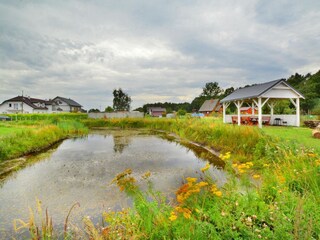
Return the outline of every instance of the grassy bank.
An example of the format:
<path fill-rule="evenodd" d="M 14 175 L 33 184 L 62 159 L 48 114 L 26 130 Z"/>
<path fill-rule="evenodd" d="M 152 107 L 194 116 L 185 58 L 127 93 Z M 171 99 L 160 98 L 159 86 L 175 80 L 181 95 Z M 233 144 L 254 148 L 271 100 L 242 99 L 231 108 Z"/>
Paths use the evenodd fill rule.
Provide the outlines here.
<path fill-rule="evenodd" d="M 87 133 L 87 128 L 80 122 L 73 120 L 63 120 L 54 118 L 50 120 L 28 120 L 8 122 L 1 123 L 0 128 L 1 135 L 0 148 L 0 161 L 2 161 L 18 157 L 28 154 L 38 152 L 49 147 L 55 143 L 72 135 L 75 135 Z"/>
<path fill-rule="evenodd" d="M 41 216 L 43 220 L 38 225 L 33 221 L 24 224 L 34 238 L 43 237 L 55 238 L 64 234 L 65 239 L 81 238 L 100 239 L 320 239 L 320 158 L 316 149 L 298 142 L 289 140 L 291 132 L 281 138 L 275 137 L 277 131 L 280 135 L 281 129 L 263 131 L 255 127 L 226 125 L 222 124 L 220 120 L 194 119 L 113 119 L 111 120 L 83 120 L 84 124 L 89 127 L 148 128 L 148 129 L 163 130 L 173 133 L 182 139 L 197 142 L 220 151 L 226 165 L 225 169 L 228 173 L 228 182 L 222 186 L 217 186 L 209 172 L 210 164 L 199 171 L 199 178 L 186 178 L 184 183 L 176 192 L 176 198 L 167 200 L 161 193 L 153 191 L 152 184 L 148 179 L 150 172 L 145 173 L 139 180 L 143 179 L 148 187 L 146 191 L 140 190 L 136 183 L 138 179 L 133 178 L 131 170 L 127 170 L 115 177 L 113 182 L 119 186 L 120 191 L 125 191 L 134 201 L 134 207 L 117 212 L 110 211 L 105 213 L 103 227 L 94 226 L 89 219 L 84 219 L 85 231 L 72 230 L 68 231 L 66 223 L 64 233 L 55 233 L 51 225 L 45 220 L 47 216 Z M 292 128 L 293 133 L 298 129 Z"/>

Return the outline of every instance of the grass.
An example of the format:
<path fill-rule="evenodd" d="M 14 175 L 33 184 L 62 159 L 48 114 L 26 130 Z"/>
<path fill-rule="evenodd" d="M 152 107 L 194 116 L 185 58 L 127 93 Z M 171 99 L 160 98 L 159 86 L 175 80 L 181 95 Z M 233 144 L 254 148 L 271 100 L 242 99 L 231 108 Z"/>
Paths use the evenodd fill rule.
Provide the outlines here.
<path fill-rule="evenodd" d="M 6 160 L 19 157 L 28 154 L 38 152 L 45 149 L 59 141 L 73 135 L 85 134 L 88 130 L 83 124 L 77 121 L 73 120 L 69 120 L 51 119 L 50 121 L 46 120 L 40 120 L 34 121 L 26 120 L 18 122 L 7 122 L 0 126 L 4 126 L 6 127 L 0 127 L 7 130 L 1 130 L 5 134 L 1 136 L 0 146 L 0 161 Z"/>
<path fill-rule="evenodd" d="M 294 143 L 301 147 L 302 146 L 304 146 L 308 148 L 312 148 L 320 154 L 320 143 L 319 139 L 316 139 L 312 137 L 312 130 L 308 128 L 300 127 L 301 128 L 293 127 L 281 127 L 272 126 L 268 127 L 264 127 L 262 131 L 269 135 L 282 141 L 287 141 L 288 143 L 289 144 Z"/>
<path fill-rule="evenodd" d="M 218 186 L 208 172 L 209 164 L 199 172 L 199 178 L 186 178 L 184 183 L 175 193 L 175 199 L 166 199 L 163 194 L 154 191 L 151 183 L 148 179 L 150 172 L 145 173 L 141 178 L 146 181 L 148 191 L 141 191 L 136 184 L 137 179 L 132 177 L 132 171 L 129 169 L 115 177 L 113 182 L 133 200 L 134 204 L 132 208 L 115 212 L 109 211 L 104 213 L 104 226 L 95 226 L 88 218 L 84 219 L 84 231 L 78 236 L 72 230 L 64 236 L 72 236 L 76 238 L 101 239 L 320 239 L 320 158 L 317 148 L 312 149 L 311 136 L 308 136 L 308 129 L 267 127 L 262 130 L 255 127 L 226 125 L 221 123 L 220 119 L 129 119 L 93 120 L 87 119 L 82 121 L 87 127 L 145 128 L 157 130 L 163 130 L 173 133 L 183 140 L 193 141 L 221 151 L 221 158 L 225 163 L 225 170 L 228 174 L 228 182 L 222 186 Z M 47 228 L 42 233 L 40 228 L 36 235 L 46 238 Z M 32 229 L 34 222 L 24 224 L 26 229 Z M 57 239 L 50 228 L 50 239 Z M 59 120 L 55 126 L 58 128 Z"/>
<path fill-rule="evenodd" d="M 0 124 L 0 138 L 1 138 L 5 136 L 10 134 L 14 134 L 22 131 L 23 129 L 23 128 L 15 126 L 11 126 L 6 124 Z"/>

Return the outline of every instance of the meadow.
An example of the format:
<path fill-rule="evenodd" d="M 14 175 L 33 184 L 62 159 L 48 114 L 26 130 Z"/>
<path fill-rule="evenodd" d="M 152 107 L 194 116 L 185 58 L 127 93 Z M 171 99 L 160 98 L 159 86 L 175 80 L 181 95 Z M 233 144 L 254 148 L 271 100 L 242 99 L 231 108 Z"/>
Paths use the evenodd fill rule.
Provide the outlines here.
<path fill-rule="evenodd" d="M 68 218 L 65 223 L 65 229 L 63 233 L 55 232 L 47 212 L 42 212 L 41 203 L 31 215 L 29 221 L 24 222 L 20 220 L 16 222 L 16 230 L 29 229 L 32 238 L 54 239 L 58 238 L 71 239 L 85 238 L 96 239 L 320 239 L 320 163 L 320 150 L 316 140 L 311 138 L 311 129 L 302 128 L 266 127 L 262 130 L 249 126 L 235 126 L 221 123 L 221 119 L 217 118 L 195 119 L 190 118 L 180 119 L 118 119 L 102 120 L 83 119 L 73 127 L 102 128 L 145 128 L 153 130 L 161 130 L 173 134 L 181 141 L 192 141 L 220 152 L 220 157 L 225 163 L 225 169 L 228 173 L 228 182 L 222 186 L 218 186 L 210 175 L 208 169 L 213 167 L 209 164 L 199 171 L 199 178 L 186 178 L 180 188 L 176 190 L 174 199 L 166 199 L 163 194 L 153 191 L 152 184 L 149 180 L 150 172 L 146 172 L 140 179 L 135 179 L 130 168 L 115 177 L 113 183 L 119 186 L 119 191 L 124 191 L 134 200 L 134 207 L 116 212 L 111 211 L 103 213 L 104 220 L 101 225 L 95 226 L 88 217 L 84 219 L 84 229 L 76 228 L 68 228 Z M 57 118 L 54 123 L 50 123 L 50 129 L 41 120 L 36 128 L 51 132 L 56 128 L 70 133 L 70 126 Z M 146 191 L 142 191 L 135 182 L 143 180 L 148 187 Z M 38 213 L 40 221 L 33 220 Z M 26 125 L 33 127 L 30 121 Z"/>

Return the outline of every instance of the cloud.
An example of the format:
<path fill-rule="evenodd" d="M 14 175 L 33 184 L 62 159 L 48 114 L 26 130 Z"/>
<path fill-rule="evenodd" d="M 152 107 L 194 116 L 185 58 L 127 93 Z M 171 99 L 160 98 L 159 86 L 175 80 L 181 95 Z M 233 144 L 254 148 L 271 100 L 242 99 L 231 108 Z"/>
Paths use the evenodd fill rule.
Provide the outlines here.
<path fill-rule="evenodd" d="M 254 0 L 244 1 L 157 1 L 105 1 L 10 1 L 0 3 L 0 101 L 20 94 L 22 90 L 28 95 L 35 97 L 52 98 L 58 95 L 73 98 L 89 109 L 112 105 L 112 90 L 120 87 L 132 97 L 134 108 L 149 102 L 168 101 L 176 102 L 189 101 L 200 94 L 206 82 L 217 81 L 222 88 L 235 87 L 287 77 L 296 72 L 304 74 L 319 70 L 320 42 L 319 4 L 317 0 L 297 1 L 282 0 L 278 1 Z"/>

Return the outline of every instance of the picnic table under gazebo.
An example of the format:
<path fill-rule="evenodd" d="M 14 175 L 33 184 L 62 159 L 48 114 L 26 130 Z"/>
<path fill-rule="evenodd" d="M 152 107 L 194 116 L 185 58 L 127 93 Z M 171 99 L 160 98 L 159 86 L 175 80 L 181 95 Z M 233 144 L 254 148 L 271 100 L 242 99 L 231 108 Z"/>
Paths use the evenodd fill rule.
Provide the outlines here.
<path fill-rule="evenodd" d="M 258 125 L 261 129 L 263 124 L 269 125 L 270 124 L 275 125 L 300 126 L 300 98 L 304 99 L 304 96 L 286 82 L 284 79 L 281 79 L 238 89 L 220 101 L 223 105 L 223 123 L 232 123 L 240 125 L 243 124 Z M 285 114 L 274 114 L 274 108 L 278 101 L 286 99 L 289 99 L 296 109 L 296 113 L 291 115 Z M 237 108 L 237 115 L 227 115 L 226 110 L 230 105 L 233 102 Z M 252 115 L 242 115 L 240 109 L 245 104 L 252 108 Z M 266 103 L 270 109 L 270 114 L 262 114 L 262 108 Z"/>

